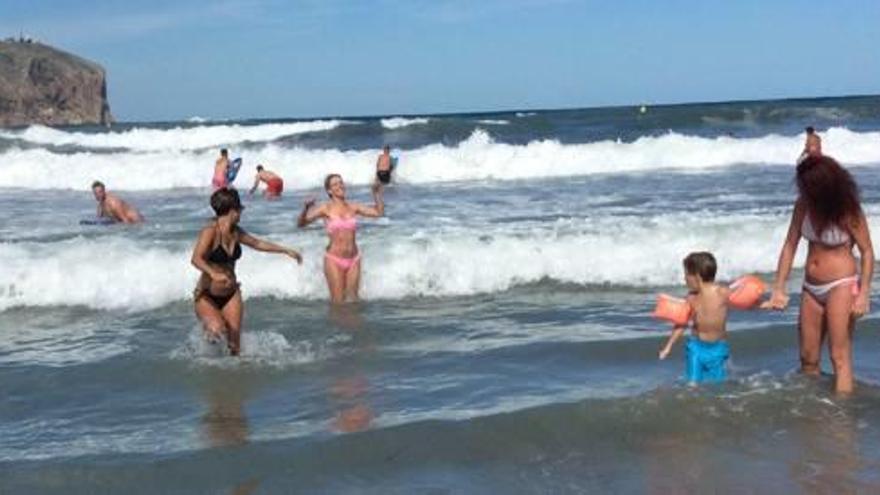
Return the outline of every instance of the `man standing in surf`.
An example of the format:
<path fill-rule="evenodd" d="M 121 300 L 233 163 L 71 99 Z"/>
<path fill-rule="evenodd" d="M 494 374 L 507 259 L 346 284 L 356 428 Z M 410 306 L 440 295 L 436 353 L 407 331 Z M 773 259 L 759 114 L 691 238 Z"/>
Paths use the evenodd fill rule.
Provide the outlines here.
<path fill-rule="evenodd" d="M 143 222 L 143 218 L 136 208 L 127 203 L 114 194 L 106 192 L 105 185 L 100 181 L 94 181 L 92 184 L 92 191 L 97 203 L 97 218 L 109 218 L 116 222 L 127 223 L 138 223 Z"/>
<path fill-rule="evenodd" d="M 803 151 L 797 161 L 798 165 L 808 157 L 818 157 L 822 156 L 822 146 L 821 139 L 812 126 L 805 127 L 806 137 Z"/>
<path fill-rule="evenodd" d="M 378 182 L 384 185 L 388 185 L 391 181 L 391 176 L 394 166 L 394 160 L 390 153 L 390 146 L 386 144 L 383 148 L 383 152 L 378 156 L 376 164 L 376 178 Z"/>

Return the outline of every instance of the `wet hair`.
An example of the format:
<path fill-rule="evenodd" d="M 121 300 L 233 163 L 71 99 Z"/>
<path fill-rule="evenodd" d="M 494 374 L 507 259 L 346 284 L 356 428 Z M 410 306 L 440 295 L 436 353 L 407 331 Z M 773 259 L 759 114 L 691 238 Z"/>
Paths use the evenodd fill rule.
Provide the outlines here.
<path fill-rule="evenodd" d="M 805 129 L 806 133 L 808 134 L 812 134 L 816 131 L 815 130 L 812 126 L 807 126 Z"/>
<path fill-rule="evenodd" d="M 220 154 L 223 156 L 227 156 L 228 154 L 228 150 L 225 148 L 224 148 L 220 150 Z"/>
<path fill-rule="evenodd" d="M 717 269 L 717 264 L 713 255 L 708 252 L 692 252 L 685 257 L 683 261 L 685 272 L 689 275 L 698 275 L 703 282 L 714 282 Z"/>
<path fill-rule="evenodd" d="M 257 165 L 256 168 L 257 171 L 261 171 L 265 169 L 264 168 L 261 164 L 259 165 Z"/>
<path fill-rule="evenodd" d="M 798 165 L 796 171 L 796 182 L 800 197 L 806 207 L 807 212 L 819 235 L 830 225 L 842 227 L 853 224 L 858 221 L 862 211 L 858 186 L 850 173 L 835 160 L 828 156 L 809 156 Z"/>
<path fill-rule="evenodd" d="M 330 183 L 332 179 L 337 177 L 341 179 L 342 179 L 341 175 L 336 173 L 331 173 L 326 176 L 324 182 L 324 187 L 328 194 L 328 196 L 330 196 L 329 191 Z"/>
<path fill-rule="evenodd" d="M 93 189 L 97 187 L 102 187 L 100 188 L 105 189 L 105 187 L 104 183 L 98 180 L 96 180 L 92 183 L 91 188 Z"/>
<path fill-rule="evenodd" d="M 217 217 L 224 216 L 232 210 L 241 211 L 242 207 L 239 195 L 236 189 L 222 188 L 216 191 L 211 195 L 210 202 L 211 206 Z"/>
<path fill-rule="evenodd" d="M 383 146 L 383 151 L 390 151 L 390 145 L 387 145 L 387 144 Z"/>

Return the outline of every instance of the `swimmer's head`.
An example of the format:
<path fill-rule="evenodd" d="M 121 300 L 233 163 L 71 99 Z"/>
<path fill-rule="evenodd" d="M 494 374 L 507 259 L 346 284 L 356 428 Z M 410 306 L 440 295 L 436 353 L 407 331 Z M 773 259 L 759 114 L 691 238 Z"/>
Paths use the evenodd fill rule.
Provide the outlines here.
<path fill-rule="evenodd" d="M 815 130 L 812 126 L 807 126 L 805 129 L 806 133 L 809 135 L 810 135 L 814 134 Z"/>
<path fill-rule="evenodd" d="M 329 197 L 333 198 L 334 196 L 344 198 L 345 194 L 345 187 L 341 175 L 333 173 L 326 176 L 324 183 L 325 190 Z"/>
<path fill-rule="evenodd" d="M 383 152 L 387 154 L 388 153 L 390 153 L 390 146 L 386 144 L 386 145 L 383 146 Z"/>
<path fill-rule="evenodd" d="M 92 183 L 91 188 L 93 192 L 95 199 L 99 201 L 103 201 L 106 195 L 105 190 L 105 185 L 100 181 L 97 180 Z"/>
<path fill-rule="evenodd" d="M 228 188 L 221 188 L 214 192 L 210 199 L 211 206 L 217 217 L 221 217 L 234 211 L 240 213 L 243 208 L 237 190 Z"/>
<path fill-rule="evenodd" d="M 260 172 L 264 170 L 264 167 L 260 164 L 261 165 L 257 165 L 256 168 L 257 171 Z"/>
<path fill-rule="evenodd" d="M 227 157 L 228 155 L 228 150 L 224 148 L 220 150 L 220 153 L 222 157 Z"/>
<path fill-rule="evenodd" d="M 713 255 L 708 252 L 693 252 L 683 259 L 684 269 L 687 283 L 689 288 L 694 289 L 698 287 L 697 278 L 704 283 L 714 282 L 717 270 L 717 264 Z"/>

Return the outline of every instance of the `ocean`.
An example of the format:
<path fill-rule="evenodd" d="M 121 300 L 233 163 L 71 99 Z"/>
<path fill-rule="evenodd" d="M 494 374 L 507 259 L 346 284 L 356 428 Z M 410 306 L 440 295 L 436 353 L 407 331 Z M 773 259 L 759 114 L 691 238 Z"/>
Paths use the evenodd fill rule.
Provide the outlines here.
<path fill-rule="evenodd" d="M 718 258 L 720 281 L 755 272 L 770 283 L 795 199 L 794 168 L 808 124 L 820 130 L 824 151 L 846 165 L 859 182 L 871 230 L 880 233 L 880 96 L 653 106 L 439 115 L 228 121 L 194 118 L 179 122 L 121 123 L 111 127 L 0 129 L 0 417 L 0 493 L 867 493 L 880 491 L 880 316 L 875 308 L 859 322 L 854 338 L 857 392 L 849 398 L 833 395 L 829 375 L 810 380 L 798 374 L 796 318 L 806 247 L 801 245 L 789 285 L 793 304 L 784 312 L 738 311 L 730 313 L 731 378 L 727 383 L 695 387 L 684 384 L 681 345 L 663 362 L 656 357 L 670 327 L 650 317 L 656 293 L 686 294 L 680 260 L 690 251 L 709 250 Z M 241 226 L 253 234 L 300 249 L 305 263 L 246 249 L 237 269 L 245 302 L 242 356 L 232 359 L 203 341 L 190 301 L 198 274 L 189 261 L 198 230 L 213 217 L 208 202 L 214 160 L 222 146 L 244 161 L 237 188 L 249 189 L 257 163 L 280 174 L 286 182 L 281 201 L 246 196 Z M 376 156 L 385 143 L 399 159 L 383 218 L 363 221 L 357 239 L 363 254 L 362 302 L 331 309 L 321 266 L 327 237 L 320 225 L 297 230 L 296 217 L 306 196 L 322 194 L 323 177 L 333 171 L 345 177 L 353 201 L 368 201 Z M 144 225 L 79 225 L 96 211 L 89 184 L 98 178 L 148 219 Z"/>

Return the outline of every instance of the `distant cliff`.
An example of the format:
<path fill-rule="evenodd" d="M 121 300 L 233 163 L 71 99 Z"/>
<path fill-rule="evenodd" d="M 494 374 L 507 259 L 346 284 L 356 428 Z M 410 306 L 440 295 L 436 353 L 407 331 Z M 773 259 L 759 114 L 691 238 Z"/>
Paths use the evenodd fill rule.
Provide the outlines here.
<path fill-rule="evenodd" d="M 105 71 L 100 65 L 40 43 L 23 40 L 0 41 L 0 126 L 16 126 L 33 124 L 54 125 L 93 124 L 109 124 L 113 121 L 107 97 Z"/>

